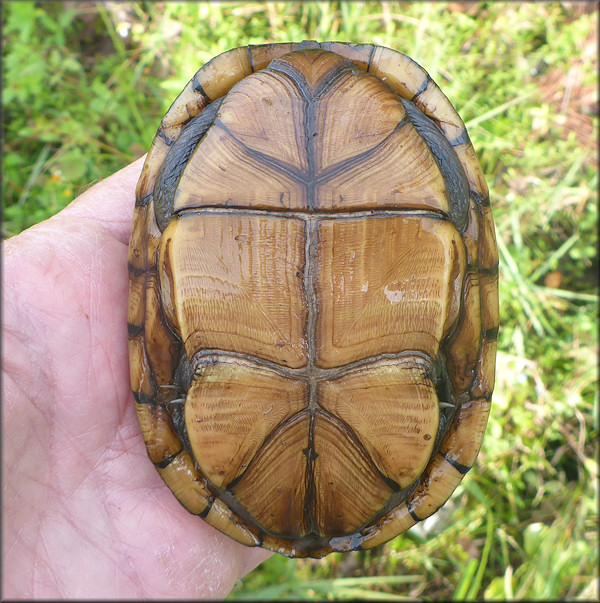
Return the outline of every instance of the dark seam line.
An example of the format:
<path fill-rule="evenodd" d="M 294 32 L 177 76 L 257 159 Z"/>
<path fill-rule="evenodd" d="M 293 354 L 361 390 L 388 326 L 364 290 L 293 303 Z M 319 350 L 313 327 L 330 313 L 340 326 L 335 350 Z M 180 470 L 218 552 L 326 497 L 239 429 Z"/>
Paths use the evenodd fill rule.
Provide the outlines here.
<path fill-rule="evenodd" d="M 497 263 L 494 267 L 490 268 L 478 268 L 478 272 L 481 274 L 492 275 L 490 276 L 498 275 L 499 269 L 498 265 Z"/>
<path fill-rule="evenodd" d="M 302 174 L 296 171 L 290 166 L 279 162 L 273 158 L 262 153 L 249 148 L 232 133 L 227 126 L 217 119 L 213 122 L 231 136 L 247 153 L 280 171 L 287 174 L 295 180 L 307 186 L 311 184 L 317 185 L 326 182 L 331 178 L 336 176 L 341 172 L 373 154 L 393 136 L 395 132 L 411 121 L 406 115 L 383 140 L 372 148 L 353 156 L 338 164 L 331 166 L 323 175 L 313 180 L 305 178 Z M 296 87 L 304 100 L 308 105 L 319 97 L 317 96 L 313 99 L 308 98 L 303 90 L 293 78 L 283 71 L 273 69 L 274 72 L 286 76 Z M 348 67 L 332 80 L 331 84 L 339 77 L 352 68 Z M 321 93 L 328 91 L 326 86 Z M 307 137 L 310 137 L 310 133 L 306 132 Z M 269 66 L 266 70 L 270 70 Z"/>
<path fill-rule="evenodd" d="M 161 125 L 158 130 L 156 135 L 163 139 L 168 146 L 169 146 L 173 145 L 175 141 L 168 137 L 165 133 L 163 129 L 163 126 Z"/>
<path fill-rule="evenodd" d="M 376 145 L 370 149 L 364 151 L 328 168 L 319 178 L 315 179 L 315 184 L 324 183 L 341 172 L 351 167 L 355 164 L 375 153 L 402 127 L 410 123 L 411 123 L 407 115 L 406 117 L 402 119 L 386 137 Z"/>
<path fill-rule="evenodd" d="M 452 199 L 451 190 L 451 184 L 456 181 L 452 175 L 452 171 L 447 162 L 442 161 L 434 149 L 440 150 L 440 145 L 431 144 L 425 130 L 422 132 L 422 126 L 418 126 L 416 121 L 410 120 L 410 115 L 407 109 L 408 117 L 415 132 L 421 139 L 427 148 L 435 164 L 444 183 L 445 194 L 448 204 L 448 212 L 451 216 Z M 450 219 L 462 237 L 468 226 L 469 199 L 466 199 L 466 203 L 464 223 L 461 227 L 462 215 L 456 216 L 456 224 L 452 218 Z M 422 113 L 426 119 L 425 123 L 433 124 L 433 129 L 438 128 L 443 140 L 450 144 L 444 133 L 439 125 L 439 121 L 435 117 L 431 117 L 422 112 L 415 103 L 412 108 L 418 112 Z M 464 168 L 456 156 L 459 168 L 465 179 L 465 184 L 468 188 L 468 182 Z M 458 200 L 455 205 L 459 204 Z M 411 102 L 405 100 L 404 102 Z"/>
<path fill-rule="evenodd" d="M 308 181 L 303 178 L 300 174 L 292 170 L 291 166 L 287 166 L 284 164 L 280 163 L 274 159 L 263 154 L 248 147 L 231 132 L 226 125 L 222 123 L 220 119 L 215 119 L 212 125 L 216 125 L 231 136 L 248 154 L 266 164 L 277 169 L 282 172 L 288 175 L 298 182 L 304 184 L 308 184 Z"/>
<path fill-rule="evenodd" d="M 404 207 L 389 209 L 366 209 L 362 208 L 352 209 L 324 211 L 317 208 L 315 210 L 305 209 L 289 210 L 285 208 L 260 208 L 241 206 L 230 207 L 206 205 L 206 206 L 185 207 L 174 211 L 173 217 L 181 219 L 200 214 L 248 215 L 267 216 L 278 218 L 295 218 L 305 220 L 325 220 L 333 218 L 340 219 L 352 219 L 398 217 L 415 218 L 415 217 L 445 221 L 450 221 L 449 216 L 440 210 L 424 210 L 420 208 Z"/>
<path fill-rule="evenodd" d="M 427 73 L 426 76 L 419 89 L 410 100 L 412 102 L 421 94 L 426 90 L 430 81 L 432 81 L 431 77 Z"/>
<path fill-rule="evenodd" d="M 317 100 L 320 96 L 330 89 L 334 82 L 347 72 L 358 69 L 352 61 L 348 59 L 352 65 L 348 65 L 338 70 L 334 69 L 329 72 L 318 84 L 313 93 L 309 95 L 312 89 L 304 77 L 296 71 L 292 69 L 288 69 L 285 64 L 271 68 L 269 65 L 269 69 L 279 74 L 285 75 L 293 82 L 305 101 L 309 102 Z"/>
<path fill-rule="evenodd" d="M 139 404 L 147 404 L 153 401 L 154 399 L 154 395 L 150 395 L 139 392 L 132 391 L 135 401 Z"/>
<path fill-rule="evenodd" d="M 490 202 L 489 195 L 484 196 L 478 192 L 471 189 L 470 190 L 470 194 L 478 205 L 485 206 L 490 206 Z"/>
<path fill-rule="evenodd" d="M 449 140 L 450 145 L 454 147 L 464 144 L 469 143 L 470 139 L 467 132 L 465 128 L 463 128 L 462 132 L 454 139 L 453 140 Z"/>
<path fill-rule="evenodd" d="M 155 462 L 154 465 L 158 468 L 164 469 L 165 468 L 183 451 L 183 448 L 176 453 L 166 458 L 159 462 Z"/>
<path fill-rule="evenodd" d="M 315 205 L 315 143 L 313 135 L 315 126 L 315 116 L 314 114 L 315 100 L 310 100 L 306 102 L 304 113 L 305 120 L 304 125 L 305 134 L 306 154 L 308 173 L 308 179 L 306 187 L 307 199 L 306 198 L 308 209 L 314 209 Z"/>
<path fill-rule="evenodd" d="M 407 504 L 408 509 L 409 513 L 414 520 L 418 522 L 420 522 L 423 520 L 417 516 Z"/>
<path fill-rule="evenodd" d="M 446 454 L 442 453 L 441 454 L 445 460 L 457 470 L 457 471 L 463 475 L 467 473 L 471 468 L 456 461 L 446 455 Z"/>
<path fill-rule="evenodd" d="M 499 330 L 499 326 L 494 327 L 494 328 L 486 330 L 483 331 L 483 334 L 486 339 L 490 341 L 497 339 Z"/>
<path fill-rule="evenodd" d="M 192 79 L 192 87 L 194 91 L 200 93 L 200 94 L 208 105 L 213 101 L 207 94 L 200 83 L 197 78 L 198 74 L 204 67 L 197 72 Z"/>
<path fill-rule="evenodd" d="M 335 424 L 336 421 L 343 426 L 345 431 L 353 442 L 355 448 L 363 452 L 366 459 L 372 463 L 374 469 L 385 484 L 395 493 L 400 492 L 404 489 L 397 482 L 386 475 L 379 469 L 366 449 L 354 431 L 351 425 L 339 417 L 321 408 L 321 413 L 332 418 L 330 421 Z"/>
<path fill-rule="evenodd" d="M 373 45 L 371 45 L 371 50 L 369 54 L 369 58 L 368 59 L 366 72 L 370 72 L 371 67 L 372 63 L 372 60 L 375 50 L 376 47 Z"/>
<path fill-rule="evenodd" d="M 250 45 L 249 45 L 246 47 L 249 59 L 250 66 L 253 73 L 255 72 L 254 64 Z"/>
<path fill-rule="evenodd" d="M 253 457 L 247 461 L 247 462 L 244 466 L 243 471 L 240 473 L 227 484 L 223 490 L 229 494 L 235 497 L 235 493 L 234 491 L 238 483 L 243 479 L 249 470 L 254 465 L 255 460 L 262 450 L 266 448 L 277 435 L 277 427 L 267 435 L 262 444 L 256 451 Z M 293 418 L 302 413 L 307 409 L 302 409 L 290 417 L 288 417 L 281 422 L 278 426 L 280 428 L 285 425 L 289 425 Z M 196 378 L 196 373 L 194 373 L 192 379 Z"/>
<path fill-rule="evenodd" d="M 275 74 L 278 76 L 282 76 L 287 79 L 290 84 L 295 87 L 299 94 L 301 98 L 304 102 L 309 103 L 311 99 L 306 95 L 306 91 L 301 87 L 299 85 L 295 78 L 286 72 L 277 68 L 272 68 L 270 63 L 265 69 L 264 71 L 268 72 L 271 77 L 276 77 Z"/>
<path fill-rule="evenodd" d="M 214 496 L 210 496 L 207 501 L 205 509 L 199 513 L 198 512 L 198 516 L 202 518 L 206 518 L 210 511 L 212 507 L 214 500 Z"/>
<path fill-rule="evenodd" d="M 349 72 L 360 72 L 357 66 L 349 59 L 348 60 L 352 63 L 339 71 L 329 75 L 328 79 L 321 82 L 320 86 L 320 90 L 312 97 L 311 101 L 317 101 L 325 94 L 329 92 L 338 79 L 339 79 L 344 75 Z"/>
<path fill-rule="evenodd" d="M 211 349 L 197 353 L 194 357 L 194 373 L 192 378 L 196 378 L 198 369 L 202 366 L 210 365 L 223 359 L 238 360 L 250 364 L 258 365 L 291 379 L 301 379 L 310 377 L 310 365 L 299 368 L 290 368 L 258 357 L 225 350 Z M 393 361 L 415 356 L 427 362 L 432 362 L 431 358 L 424 352 L 417 350 L 412 350 L 393 354 L 382 354 L 357 361 L 339 367 L 327 368 L 312 367 L 318 371 L 316 379 L 329 379 L 344 375 L 353 371 L 362 369 L 376 363 L 388 360 Z"/>
<path fill-rule="evenodd" d="M 148 205 L 153 196 L 153 192 L 150 192 L 144 197 L 140 199 L 136 196 L 136 200 L 135 205 L 137 207 L 143 207 Z"/>
<path fill-rule="evenodd" d="M 128 334 L 130 337 L 134 337 L 138 335 L 144 328 L 144 322 L 140 325 L 136 325 L 128 322 L 127 324 Z"/>
<path fill-rule="evenodd" d="M 130 263 L 128 261 L 128 271 L 135 277 L 137 277 L 146 272 L 146 268 L 137 268 Z"/>
<path fill-rule="evenodd" d="M 310 411 L 307 445 L 303 450 L 306 460 L 305 485 L 305 499 L 303 507 L 303 516 L 307 518 L 310 531 L 317 531 L 317 523 L 314 517 L 313 510 L 316 495 L 315 488 L 315 471 L 314 466 L 317 456 L 314 446 L 314 431 L 315 413 Z"/>
<path fill-rule="evenodd" d="M 469 390 L 469 397 L 471 402 L 483 399 L 490 402 L 492 398 L 492 393 L 487 393 L 480 396 L 473 396 L 472 391 L 481 385 L 479 378 L 476 377 L 473 382 L 472 386 Z"/>

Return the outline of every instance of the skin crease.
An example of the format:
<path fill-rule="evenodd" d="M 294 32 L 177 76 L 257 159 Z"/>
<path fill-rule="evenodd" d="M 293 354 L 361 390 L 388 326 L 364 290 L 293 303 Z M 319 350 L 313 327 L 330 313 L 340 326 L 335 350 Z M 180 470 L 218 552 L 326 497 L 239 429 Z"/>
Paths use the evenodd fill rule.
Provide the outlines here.
<path fill-rule="evenodd" d="M 136 186 L 144 157 L 86 191 L 59 214 L 3 243 L 2 447 L 3 467 L 3 598 L 188 598 L 223 599 L 240 578 L 269 556 L 269 552 L 240 545 L 183 509 L 163 482 L 147 456 L 130 391 L 126 323 L 128 289 L 127 252 Z"/>

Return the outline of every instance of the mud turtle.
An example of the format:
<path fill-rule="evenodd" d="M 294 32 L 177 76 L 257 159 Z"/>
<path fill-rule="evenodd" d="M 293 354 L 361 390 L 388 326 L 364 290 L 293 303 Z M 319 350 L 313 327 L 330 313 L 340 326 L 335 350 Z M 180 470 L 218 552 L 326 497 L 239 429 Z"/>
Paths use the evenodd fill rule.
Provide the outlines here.
<path fill-rule="evenodd" d="M 394 537 L 435 512 L 445 502 L 477 458 L 490 409 L 498 328 L 498 259 L 488 189 L 463 122 L 429 75 L 409 57 L 382 46 L 304 42 L 241 47 L 215 57 L 196 73 L 166 114 L 151 145 L 139 183 L 129 254 L 130 289 L 128 323 L 132 389 L 143 436 L 151 461 L 184 507 L 239 542 L 298 557 L 373 547 Z"/>

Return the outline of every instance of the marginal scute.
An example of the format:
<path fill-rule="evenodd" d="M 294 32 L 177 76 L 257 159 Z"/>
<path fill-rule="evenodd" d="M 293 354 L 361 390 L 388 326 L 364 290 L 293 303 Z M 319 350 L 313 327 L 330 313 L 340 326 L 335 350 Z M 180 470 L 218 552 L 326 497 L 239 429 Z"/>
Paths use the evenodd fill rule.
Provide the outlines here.
<path fill-rule="evenodd" d="M 478 242 L 478 265 L 480 270 L 493 271 L 497 271 L 498 267 L 499 259 L 495 233 L 494 223 L 492 217 L 491 209 L 488 205 L 487 207 L 481 207 L 480 230 L 481 230 Z"/>
<path fill-rule="evenodd" d="M 155 136 L 149 151 L 136 187 L 136 199 L 139 201 L 145 200 L 149 194 L 153 191 L 154 185 L 161 165 L 170 147 L 166 143 L 163 138 L 159 136 Z"/>
<path fill-rule="evenodd" d="M 146 251 L 146 267 L 147 271 L 156 271 L 157 267 L 157 252 L 161 239 L 161 233 L 156 222 L 155 215 L 151 204 L 148 211 L 146 230 L 147 230 Z"/>
<path fill-rule="evenodd" d="M 418 95 L 414 100 L 415 105 L 425 114 L 431 117 L 436 121 L 448 140 L 452 141 L 461 137 L 465 130 L 464 124 L 452 105 L 434 82 L 430 80 L 425 91 Z"/>
<path fill-rule="evenodd" d="M 248 49 L 253 70 L 255 72 L 265 69 L 273 60 L 294 50 L 297 48 L 298 44 L 294 43 L 279 43 L 277 44 L 249 45 Z"/>
<path fill-rule="evenodd" d="M 448 373 L 456 394 L 462 394 L 470 387 L 473 381 L 475 364 L 478 357 L 481 339 L 481 317 L 479 275 L 476 271 L 470 271 L 466 277 L 463 291 L 462 310 L 463 316 L 456 329 L 449 340 L 447 354 L 447 365 Z"/>
<path fill-rule="evenodd" d="M 487 331 L 492 330 L 498 327 L 499 313 L 498 284 L 498 272 L 492 274 L 482 273 L 480 277 L 481 285 L 481 298 L 482 330 Z"/>
<path fill-rule="evenodd" d="M 155 140 L 161 140 L 163 145 L 168 148 L 170 140 L 171 143 L 177 139 L 183 126 L 191 119 L 200 113 L 208 104 L 206 99 L 201 93 L 194 89 L 194 80 L 191 80 L 187 85 L 166 114 L 162 121 L 160 131 L 163 136 L 157 136 Z"/>
<path fill-rule="evenodd" d="M 466 467 L 472 467 L 479 452 L 485 431 L 491 404 L 489 399 L 482 398 L 470 400 L 461 406 L 450 429 L 441 444 L 440 451 L 445 457 Z"/>
<path fill-rule="evenodd" d="M 238 82 L 248 75 L 252 74 L 252 68 L 249 55 L 246 48 L 235 48 L 219 55 L 211 60 L 195 75 L 194 79 L 197 85 L 201 86 L 207 97 L 212 101 L 214 101 L 223 96 Z"/>
<path fill-rule="evenodd" d="M 372 57 L 369 72 L 384 80 L 399 96 L 408 100 L 412 100 L 427 79 L 428 75 L 424 69 L 409 57 L 388 48 L 380 47 L 376 47 Z"/>
<path fill-rule="evenodd" d="M 148 400 L 153 399 L 157 392 L 152 375 L 152 371 L 146 354 L 143 335 L 140 334 L 134 337 L 130 337 L 128 343 L 128 348 L 130 363 L 130 379 L 132 391 L 139 399 Z"/>
<path fill-rule="evenodd" d="M 479 215 L 476 204 L 472 200 L 469 204 L 468 223 L 466 228 L 462 234 L 462 236 L 466 252 L 466 261 L 469 266 L 473 266 L 477 265 L 478 255 L 477 251 L 479 231 Z"/>
<path fill-rule="evenodd" d="M 333 52 L 353 61 L 358 68 L 362 71 L 368 71 L 369 64 L 375 47 L 369 44 L 351 44 L 335 42 L 322 42 L 320 45 L 322 49 Z"/>
<path fill-rule="evenodd" d="M 149 363 L 152 367 L 155 379 L 158 385 L 171 384 L 173 383 L 176 366 L 179 358 L 180 342 L 166 325 L 162 316 L 160 294 L 157 276 L 154 272 L 149 275 L 146 288 L 145 339 L 146 351 Z"/>
<path fill-rule="evenodd" d="M 412 516 L 406 503 L 402 503 L 377 521 L 361 531 L 360 548 L 367 550 L 380 545 L 386 542 L 396 535 L 404 532 L 416 524 L 419 521 Z"/>
<path fill-rule="evenodd" d="M 482 170 L 471 141 L 452 147 L 459 158 L 464 169 L 470 188 L 478 193 L 484 198 L 489 195 L 489 190 Z"/>
<path fill-rule="evenodd" d="M 151 146 L 138 183 L 128 258 L 129 302 L 127 321 L 131 384 L 139 422 L 150 459 L 183 507 L 244 545 L 265 547 L 291 557 L 321 557 L 335 551 L 368 549 L 386 542 L 439 509 L 477 459 L 491 406 L 499 326 L 498 253 L 487 184 L 462 119 L 425 70 L 407 56 L 380 46 L 309 41 L 235 48 L 211 60 L 194 75 L 164 117 Z"/>
<path fill-rule="evenodd" d="M 251 526 L 233 513 L 223 501 L 215 499 L 206 517 L 206 519 L 212 526 L 226 534 L 237 541 L 247 546 L 260 546 L 259 531 Z"/>
<path fill-rule="evenodd" d="M 438 453 L 429 464 L 423 476 L 419 485 L 413 494 L 408 498 L 407 505 L 410 510 L 415 515 L 421 520 L 425 519 L 431 515 L 436 511 L 445 503 L 462 479 L 464 474 L 459 471 L 447 460 Z"/>
<path fill-rule="evenodd" d="M 145 270 L 138 274 L 135 273 L 135 269 L 130 264 L 129 269 L 129 298 L 131 302 L 128 307 L 128 315 L 127 320 L 129 324 L 139 329 L 143 326 L 145 311 L 145 302 L 146 284 L 147 276 Z"/>
<path fill-rule="evenodd" d="M 484 337 L 480 353 L 475 370 L 475 382 L 469 393 L 472 399 L 486 397 L 491 397 L 494 388 L 495 372 L 495 365 L 497 345 L 497 339 L 487 340 Z"/>
<path fill-rule="evenodd" d="M 155 464 L 161 463 L 163 461 L 178 454 L 182 450 L 182 445 L 173 426 L 170 414 L 164 406 L 152 404 L 140 404 L 136 403 L 135 406 L 150 460 Z"/>
<path fill-rule="evenodd" d="M 187 451 L 183 450 L 164 468 L 156 467 L 162 478 L 178 499 L 190 513 L 198 515 L 204 513 L 208 506 L 211 496 L 205 481 L 196 469 L 194 462 L 192 458 Z"/>

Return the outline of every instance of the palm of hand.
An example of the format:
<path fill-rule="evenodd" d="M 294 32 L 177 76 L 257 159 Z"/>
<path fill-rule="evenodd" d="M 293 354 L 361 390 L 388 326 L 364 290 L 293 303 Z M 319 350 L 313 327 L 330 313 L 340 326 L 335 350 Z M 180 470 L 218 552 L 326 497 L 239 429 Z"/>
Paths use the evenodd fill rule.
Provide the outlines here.
<path fill-rule="evenodd" d="M 3 395 L 4 595 L 8 597 L 184 597 L 219 598 L 225 596 L 238 579 L 268 555 L 263 551 L 248 549 L 221 535 L 201 520 L 188 514 L 165 486 L 147 457 L 130 392 L 126 330 L 128 284 L 126 265 L 134 186 L 142 164 L 138 161 L 84 194 L 57 216 L 8 241 L 4 246 Z"/>

